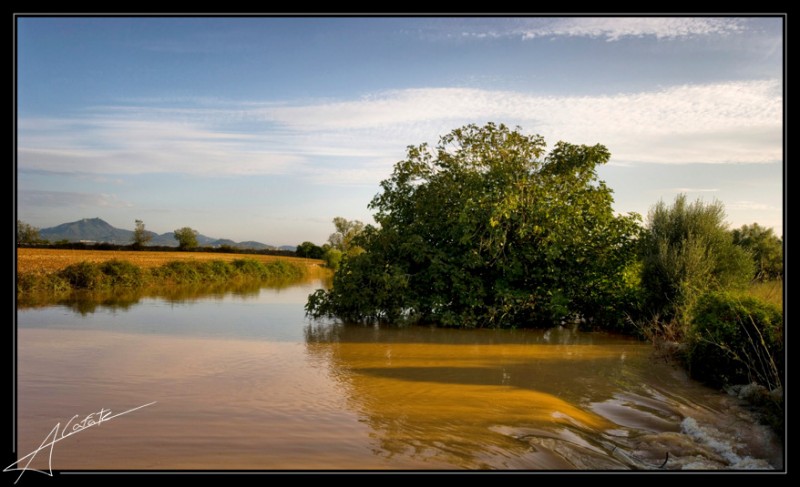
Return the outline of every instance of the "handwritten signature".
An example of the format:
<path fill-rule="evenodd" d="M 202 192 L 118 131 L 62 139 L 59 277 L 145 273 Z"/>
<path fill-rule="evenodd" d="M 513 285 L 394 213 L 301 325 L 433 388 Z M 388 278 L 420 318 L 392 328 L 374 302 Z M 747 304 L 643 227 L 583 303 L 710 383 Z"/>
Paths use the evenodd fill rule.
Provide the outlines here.
<path fill-rule="evenodd" d="M 118 417 L 154 404 L 155 401 L 113 415 L 111 410 L 103 408 L 96 412 L 91 413 L 79 421 L 74 421 L 79 417 L 78 413 L 67 421 L 63 428 L 61 428 L 61 422 L 57 423 L 44 439 L 38 448 L 5 468 L 2 472 L 21 471 L 14 483 L 15 485 L 24 473 L 28 470 L 45 474 L 52 477 L 52 458 L 54 445 L 60 441 L 70 436 Z M 31 463 L 41 451 L 49 448 L 48 470 L 44 471 L 28 467 Z M 24 466 L 20 465 L 25 462 Z"/>

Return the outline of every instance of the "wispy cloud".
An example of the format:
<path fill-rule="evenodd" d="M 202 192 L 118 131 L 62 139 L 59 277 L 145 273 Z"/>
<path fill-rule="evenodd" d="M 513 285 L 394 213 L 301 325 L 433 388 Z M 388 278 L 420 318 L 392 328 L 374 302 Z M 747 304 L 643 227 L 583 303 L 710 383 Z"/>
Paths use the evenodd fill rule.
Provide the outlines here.
<path fill-rule="evenodd" d="M 674 17 L 647 17 L 643 18 L 629 17 L 616 18 L 604 17 L 597 18 L 576 18 L 558 19 L 539 28 L 529 29 L 523 33 L 523 38 L 528 39 L 540 37 L 562 36 L 604 38 L 608 41 L 615 41 L 628 37 L 643 37 L 650 36 L 660 39 L 672 39 L 686 37 L 726 34 L 742 30 L 743 24 L 742 20 L 733 18 L 696 18 Z"/>
<path fill-rule="evenodd" d="M 19 203 L 25 206 L 36 207 L 66 207 L 93 208 L 97 207 L 106 208 L 129 208 L 134 206 L 129 202 L 121 200 L 115 195 L 103 193 L 85 193 L 54 191 L 26 190 L 19 193 Z"/>
<path fill-rule="evenodd" d="M 612 161 L 619 164 L 659 163 L 670 164 L 703 163 L 772 163 L 782 160 L 782 89 L 779 81 L 745 81 L 741 82 L 675 86 L 654 91 L 594 96 L 545 96 L 527 93 L 456 88 L 411 89 L 375 93 L 358 99 L 273 103 L 218 103 L 177 108 L 136 105 L 97 108 L 73 119 L 24 119 L 20 121 L 19 165 L 20 169 L 77 172 L 96 174 L 179 173 L 212 176 L 259 174 L 293 174 L 310 177 L 372 184 L 389 175 L 392 163 L 403 157 L 406 145 L 437 141 L 439 136 L 466 123 L 501 122 L 522 127 L 527 132 L 542 134 L 551 145 L 558 140 L 589 144 L 602 143 L 612 151 Z"/>
<path fill-rule="evenodd" d="M 465 19 L 457 28 L 458 36 L 464 38 L 486 39 L 507 38 L 519 38 L 525 40 L 540 38 L 581 37 L 605 39 L 610 42 L 617 41 L 627 38 L 638 38 L 649 37 L 666 40 L 737 33 L 747 29 L 746 20 L 742 18 L 724 17 L 569 17 L 554 18 L 543 17 L 539 18 L 493 19 Z"/>

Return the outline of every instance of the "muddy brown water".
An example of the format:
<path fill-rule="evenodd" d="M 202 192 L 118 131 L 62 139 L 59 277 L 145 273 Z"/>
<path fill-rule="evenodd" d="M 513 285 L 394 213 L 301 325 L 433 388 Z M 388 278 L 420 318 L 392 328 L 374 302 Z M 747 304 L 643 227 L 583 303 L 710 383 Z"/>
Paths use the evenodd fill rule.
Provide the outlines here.
<path fill-rule="evenodd" d="M 77 306 L 73 303 L 19 309 L 17 332 L 17 456 L 36 451 L 49 435 L 60 440 L 34 457 L 30 468 L 62 470 L 363 470 L 488 469 L 492 470 L 783 469 L 782 445 L 737 399 L 689 380 L 683 371 L 654 356 L 650 345 L 622 336 L 557 328 L 546 330 L 458 330 L 421 327 L 366 327 L 311 321 L 304 316 L 303 303 L 320 282 L 311 281 L 288 287 L 178 299 L 144 298 L 119 305 Z"/>

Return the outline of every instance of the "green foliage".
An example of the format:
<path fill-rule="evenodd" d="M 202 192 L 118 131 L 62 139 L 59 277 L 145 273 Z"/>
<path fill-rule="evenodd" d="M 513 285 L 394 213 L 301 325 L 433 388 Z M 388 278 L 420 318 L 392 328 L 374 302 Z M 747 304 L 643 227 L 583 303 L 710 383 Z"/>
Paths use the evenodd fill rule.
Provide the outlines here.
<path fill-rule="evenodd" d="M 174 231 L 174 238 L 178 241 L 178 245 L 179 249 L 184 250 L 189 250 L 197 247 L 198 243 L 197 239 L 198 233 L 197 231 L 189 227 L 184 227 Z"/>
<path fill-rule="evenodd" d="M 679 195 L 671 207 L 667 207 L 662 201 L 653 207 L 648 216 L 648 223 L 641 247 L 642 273 L 642 285 L 645 293 L 646 311 L 664 321 L 677 323 L 679 330 L 684 330 L 689 321 L 689 312 L 699 296 L 708 291 L 741 288 L 747 284 L 752 274 L 752 262 L 749 256 L 742 248 L 735 246 L 724 221 L 724 209 L 720 201 L 706 204 L 699 200 L 688 204 L 685 195 Z"/>
<path fill-rule="evenodd" d="M 142 220 L 137 219 L 135 222 L 135 227 L 134 232 L 132 238 L 132 245 L 134 249 L 140 249 L 144 247 L 152 239 L 152 235 L 145 230 L 145 226 Z"/>
<path fill-rule="evenodd" d="M 754 279 L 761 281 L 781 279 L 783 275 L 783 250 L 782 239 L 774 235 L 772 228 L 762 227 L 756 223 L 750 225 L 744 225 L 740 228 L 732 231 L 733 243 L 749 252 L 753 258 L 755 266 L 755 272 Z"/>
<path fill-rule="evenodd" d="M 141 268 L 127 261 L 115 259 L 100 264 L 99 268 L 103 275 L 107 285 L 118 287 L 140 287 L 143 283 L 143 273 Z"/>
<path fill-rule="evenodd" d="M 114 259 L 102 263 L 82 262 L 71 265 L 54 274 L 39 274 L 29 273 L 18 276 L 17 283 L 17 296 L 25 295 L 29 297 L 33 294 L 56 294 L 79 290 L 102 291 L 118 293 L 125 289 L 139 289 L 147 286 L 245 284 L 269 282 L 274 284 L 294 281 L 303 277 L 307 271 L 305 265 L 283 260 L 264 263 L 251 259 L 240 259 L 229 262 L 220 260 L 202 261 L 189 260 L 173 261 L 152 269 L 143 269 L 127 261 Z"/>
<path fill-rule="evenodd" d="M 59 275 L 63 278 L 75 289 L 94 289 L 102 287 L 104 281 L 102 272 L 97 264 L 89 262 L 81 262 L 69 266 L 60 271 Z"/>
<path fill-rule="evenodd" d="M 755 382 L 771 390 L 780 387 L 783 382 L 784 361 L 783 330 L 782 312 L 780 308 L 755 298 L 727 293 L 710 293 L 702 296 L 694 307 L 690 332 L 688 336 L 687 359 L 689 369 L 693 377 L 715 385 L 747 384 Z"/>
<path fill-rule="evenodd" d="M 359 234 L 364 230 L 364 224 L 359 220 L 350 221 L 342 217 L 336 217 L 332 220 L 336 231 L 330 235 L 328 241 L 332 248 L 339 250 L 343 255 L 355 255 L 364 251 L 354 243 Z"/>
<path fill-rule="evenodd" d="M 383 191 L 370 202 L 380 228 L 368 226 L 351 242 L 366 251 L 343 259 L 330 291 L 314 294 L 305 308 L 313 316 L 331 315 L 350 321 L 426 322 L 450 326 L 511 326 L 552 325 L 563 319 L 581 318 L 603 324 L 620 324 L 632 291 L 622 273 L 633 261 L 639 216 L 614 216 L 612 192 L 597 176 L 596 167 L 607 162 L 611 154 L 602 145 L 588 146 L 560 142 L 545 156 L 545 141 L 538 135 L 527 135 L 500 125 L 488 124 L 482 127 L 468 125 L 443 136 L 435 150 L 425 144 L 409 147 L 406 160 L 398 162 L 391 177 L 381 183 Z"/>
<path fill-rule="evenodd" d="M 342 260 L 343 254 L 339 249 L 333 248 L 328 248 L 323 254 L 322 258 L 325 262 L 327 267 L 335 271 L 339 269 Z"/>
<path fill-rule="evenodd" d="M 41 243 L 42 239 L 40 238 L 39 229 L 20 220 L 17 220 L 17 229 L 16 231 L 17 245 L 28 245 Z"/>
<path fill-rule="evenodd" d="M 297 246 L 295 253 L 297 257 L 302 257 L 316 259 L 322 259 L 325 251 L 322 247 L 316 245 L 311 242 L 306 241 Z"/>
<path fill-rule="evenodd" d="M 177 283 L 189 283 L 200 282 L 202 273 L 197 269 L 204 264 L 197 261 L 172 261 L 151 270 L 151 274 L 155 277 L 163 281 L 168 280 Z"/>

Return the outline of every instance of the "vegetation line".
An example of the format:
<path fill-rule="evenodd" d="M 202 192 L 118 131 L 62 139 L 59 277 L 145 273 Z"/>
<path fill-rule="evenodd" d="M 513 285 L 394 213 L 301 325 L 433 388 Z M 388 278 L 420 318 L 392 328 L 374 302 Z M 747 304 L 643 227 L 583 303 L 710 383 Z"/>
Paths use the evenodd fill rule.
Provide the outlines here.
<path fill-rule="evenodd" d="M 151 286 L 199 284 L 238 283 L 246 281 L 257 281 L 262 282 L 296 280 L 307 276 L 311 271 L 311 267 L 288 259 L 275 260 L 271 262 L 260 262 L 254 259 L 236 259 L 231 261 L 215 260 L 195 260 L 169 261 L 159 266 L 150 268 L 138 266 L 126 260 L 113 259 L 103 262 L 82 261 L 53 272 L 23 272 L 18 275 L 17 284 L 17 296 L 35 293 L 49 293 L 56 294 L 79 290 L 98 291 L 141 289 Z"/>

